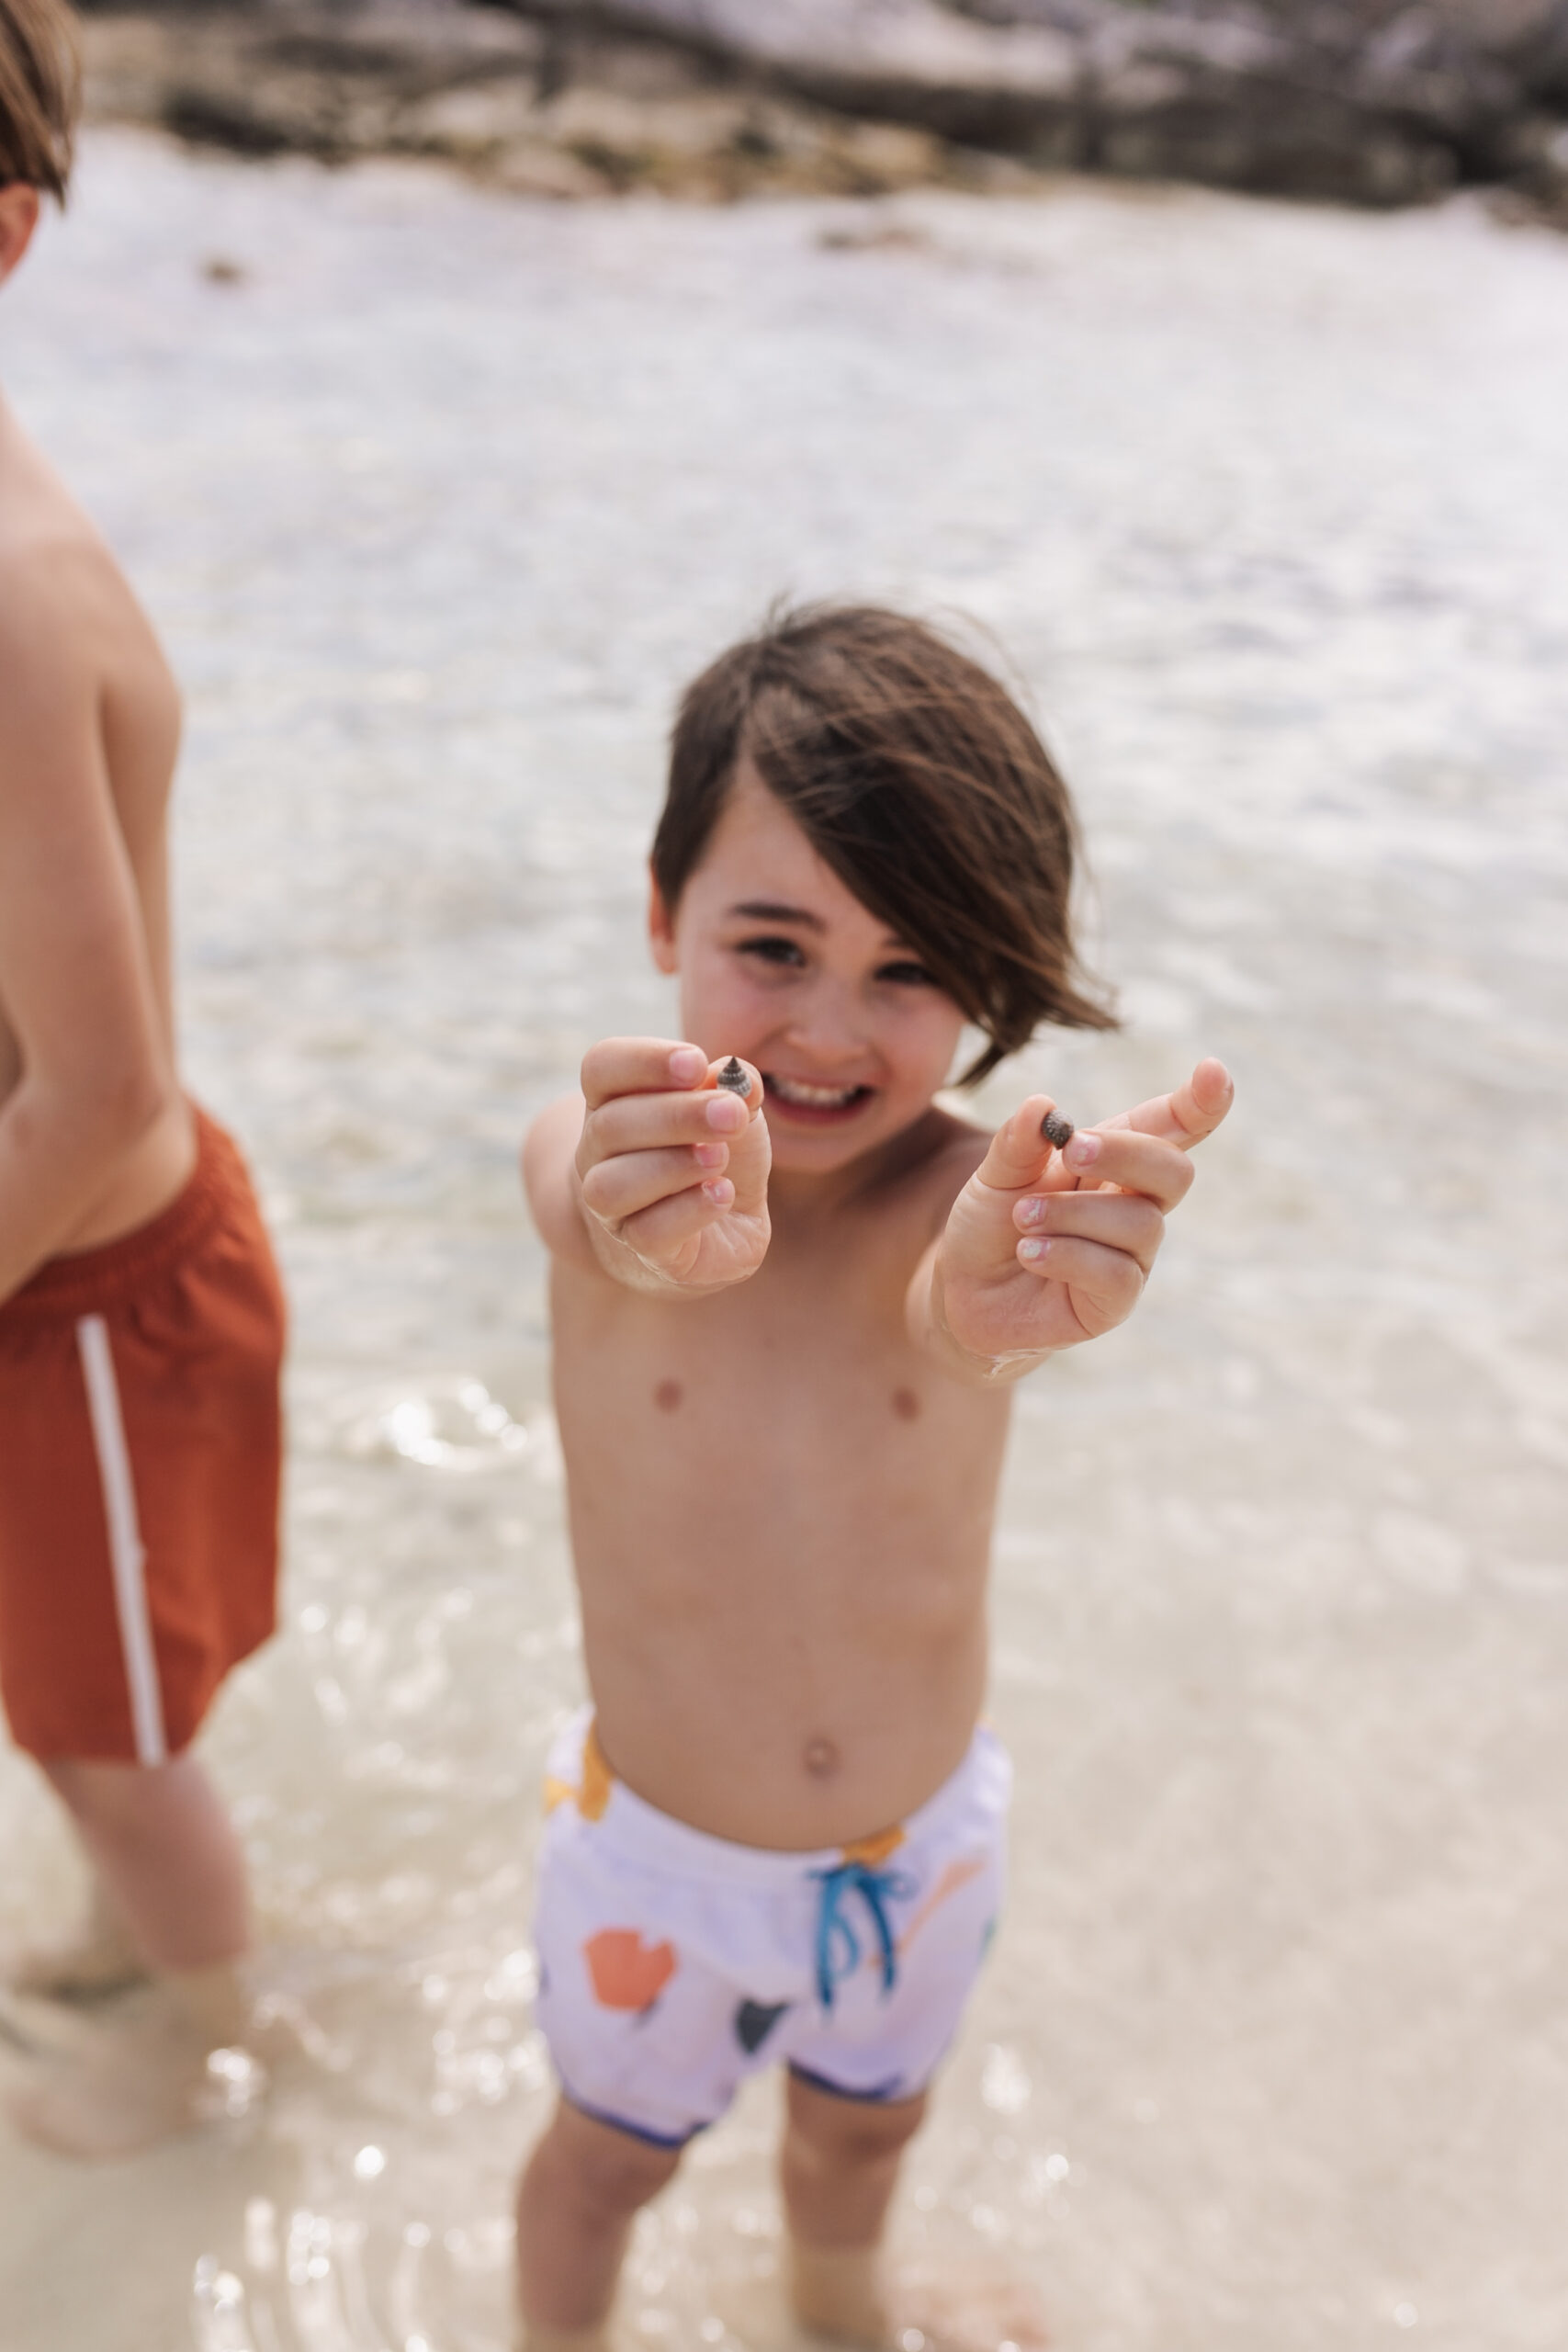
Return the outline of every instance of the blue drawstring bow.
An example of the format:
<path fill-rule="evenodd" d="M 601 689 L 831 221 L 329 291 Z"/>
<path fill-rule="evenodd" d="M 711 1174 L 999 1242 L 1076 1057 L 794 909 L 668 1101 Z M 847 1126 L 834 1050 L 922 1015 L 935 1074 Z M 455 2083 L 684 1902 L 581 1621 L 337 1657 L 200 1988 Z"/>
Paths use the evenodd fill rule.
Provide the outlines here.
<path fill-rule="evenodd" d="M 843 1899 L 852 1890 L 860 1893 L 871 1916 L 879 1946 L 884 1995 L 891 1994 L 897 1980 L 897 1950 L 885 1905 L 890 1901 L 909 1899 L 916 1890 L 913 1881 L 901 1872 L 875 1870 L 863 1861 L 850 1860 L 833 1868 L 812 1872 L 822 1886 L 817 1937 L 817 1989 L 824 2008 L 832 2008 L 835 1985 L 854 1972 L 862 1959 L 861 1939 L 842 1908 Z"/>

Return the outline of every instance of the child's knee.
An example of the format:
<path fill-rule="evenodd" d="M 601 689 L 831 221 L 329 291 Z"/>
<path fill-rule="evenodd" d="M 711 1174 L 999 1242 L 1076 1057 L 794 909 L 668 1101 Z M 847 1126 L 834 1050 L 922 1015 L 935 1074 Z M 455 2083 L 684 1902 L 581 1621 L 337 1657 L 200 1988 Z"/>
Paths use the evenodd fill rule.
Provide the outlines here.
<path fill-rule="evenodd" d="M 74 1818 L 86 1824 L 114 1828 L 135 1812 L 142 1792 L 143 1769 L 132 1764 L 66 1758 L 40 1758 L 40 1768 L 55 1792 Z"/>
<path fill-rule="evenodd" d="M 798 2147 L 821 2162 L 846 2166 L 872 2165 L 897 2156 L 919 2129 L 927 2110 L 927 2096 L 886 2102 L 853 2098 L 820 2091 L 792 2075 L 788 2086 L 788 2134 Z"/>
<path fill-rule="evenodd" d="M 587 2116 L 563 2102 L 529 2165 L 525 2178 L 525 2198 L 531 2186 L 546 2188 L 586 2214 L 604 2218 L 631 2216 L 662 2189 L 679 2166 L 681 2150 L 659 2145 Z"/>

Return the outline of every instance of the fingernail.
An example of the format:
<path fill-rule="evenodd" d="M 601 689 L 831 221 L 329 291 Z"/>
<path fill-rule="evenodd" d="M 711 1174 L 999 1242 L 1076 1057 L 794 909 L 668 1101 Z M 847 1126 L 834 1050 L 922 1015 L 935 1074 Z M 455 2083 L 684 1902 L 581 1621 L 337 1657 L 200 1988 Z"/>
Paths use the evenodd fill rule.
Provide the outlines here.
<path fill-rule="evenodd" d="M 1020 1222 L 1026 1226 L 1039 1225 L 1044 1221 L 1046 1211 L 1046 1202 L 1041 1197 L 1032 1197 L 1022 1200 L 1018 1205 L 1016 1214 Z"/>
<path fill-rule="evenodd" d="M 705 1116 L 710 1127 L 720 1133 L 738 1133 L 748 1125 L 747 1106 L 733 1094 L 726 1091 L 716 1091 L 706 1106 Z"/>
<path fill-rule="evenodd" d="M 705 1198 L 716 1207 L 726 1207 L 734 1200 L 734 1185 L 729 1180 L 722 1178 L 705 1182 L 701 1188 Z"/>
<path fill-rule="evenodd" d="M 726 1161 L 728 1148 L 723 1142 L 716 1140 L 699 1144 L 694 1148 L 694 1154 L 696 1163 L 701 1167 L 712 1169 L 723 1167 Z"/>
<path fill-rule="evenodd" d="M 679 1046 L 670 1054 L 669 1068 L 671 1078 L 679 1083 L 690 1084 L 705 1073 L 708 1065 L 706 1059 L 697 1048 L 690 1046 Z"/>
<path fill-rule="evenodd" d="M 1026 1238 L 1018 1245 L 1018 1256 L 1025 1261 L 1035 1262 L 1044 1258 L 1052 1246 L 1048 1238 Z"/>
<path fill-rule="evenodd" d="M 1091 1165 L 1100 1156 L 1102 1138 L 1091 1133 L 1078 1132 L 1067 1146 L 1063 1156 L 1067 1163 L 1076 1167 L 1084 1168 Z"/>

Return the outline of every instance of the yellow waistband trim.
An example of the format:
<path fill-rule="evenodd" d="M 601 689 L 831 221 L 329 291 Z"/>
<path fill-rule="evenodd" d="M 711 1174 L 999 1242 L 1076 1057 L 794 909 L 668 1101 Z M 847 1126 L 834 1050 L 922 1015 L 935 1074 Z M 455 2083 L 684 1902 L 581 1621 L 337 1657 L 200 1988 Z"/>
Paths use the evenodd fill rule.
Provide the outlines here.
<path fill-rule="evenodd" d="M 565 1803 L 574 1803 L 584 1821 L 598 1822 L 607 1808 L 614 1787 L 614 1776 L 604 1758 L 597 1735 L 596 1718 L 591 1718 L 582 1747 L 580 1786 L 548 1772 L 544 1779 L 543 1805 L 547 1817 Z"/>
<path fill-rule="evenodd" d="M 546 1775 L 543 1795 L 547 1816 L 566 1802 L 575 1802 L 581 1819 L 597 1823 L 606 1811 L 615 1785 L 615 1777 L 603 1753 L 595 1717 L 590 1720 L 582 1748 L 581 1785 L 575 1785 L 553 1774 Z M 844 1860 L 876 1869 L 906 1842 L 906 1831 L 897 1825 L 845 1844 L 841 1849 Z"/>
<path fill-rule="evenodd" d="M 849 1862 L 861 1862 L 870 1868 L 875 1868 L 889 1858 L 905 1841 L 905 1830 L 900 1826 L 895 1826 L 877 1833 L 846 1843 L 842 1849 L 844 1860 Z"/>

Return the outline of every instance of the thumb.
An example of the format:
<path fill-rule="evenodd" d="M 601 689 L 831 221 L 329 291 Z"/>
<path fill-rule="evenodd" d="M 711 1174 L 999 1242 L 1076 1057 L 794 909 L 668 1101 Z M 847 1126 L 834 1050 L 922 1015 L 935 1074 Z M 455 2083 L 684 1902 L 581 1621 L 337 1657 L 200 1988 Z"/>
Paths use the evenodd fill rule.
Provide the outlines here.
<path fill-rule="evenodd" d="M 1006 1192 L 1024 1191 L 1038 1182 L 1053 1155 L 1054 1146 L 1043 1130 L 1043 1120 L 1055 1113 L 1055 1102 L 1051 1097 L 1038 1095 L 1030 1097 L 994 1135 L 985 1158 L 976 1172 L 979 1182 L 994 1189 Z"/>

